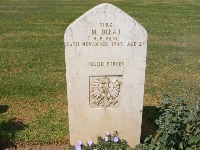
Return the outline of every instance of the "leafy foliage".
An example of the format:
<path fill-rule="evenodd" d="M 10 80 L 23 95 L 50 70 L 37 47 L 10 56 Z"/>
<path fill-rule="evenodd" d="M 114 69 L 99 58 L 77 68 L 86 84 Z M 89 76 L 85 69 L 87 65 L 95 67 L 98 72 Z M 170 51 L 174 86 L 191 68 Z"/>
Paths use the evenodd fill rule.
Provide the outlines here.
<path fill-rule="evenodd" d="M 98 144 L 87 145 L 89 144 L 84 145 L 79 143 L 75 146 L 71 146 L 69 150 L 193 150 L 200 149 L 200 110 L 199 112 L 200 104 L 200 100 L 196 103 L 189 103 L 191 102 L 186 95 L 185 97 L 180 97 L 173 99 L 165 93 L 163 100 L 157 107 L 161 113 L 161 114 L 158 120 L 155 121 L 158 126 L 157 135 L 154 137 L 150 136 L 146 138 L 143 144 L 139 144 L 134 148 L 130 148 L 125 140 L 119 140 L 117 130 L 114 135 L 106 134 L 106 138 L 98 137 Z M 117 137 L 117 141 L 114 139 Z"/>
<path fill-rule="evenodd" d="M 139 144 L 141 145 L 136 146 L 135 150 L 163 150 L 161 149 L 178 150 L 176 149 L 182 150 L 199 149 L 200 147 L 200 117 L 199 106 L 200 102 L 195 103 L 190 105 L 190 101 L 189 101 L 187 96 L 174 99 L 173 99 L 169 96 L 166 93 L 162 102 L 157 108 L 159 108 L 161 113 L 162 113 L 158 120 L 155 121 L 158 126 L 157 134 L 155 138 L 150 137 L 146 138 L 144 144 Z"/>

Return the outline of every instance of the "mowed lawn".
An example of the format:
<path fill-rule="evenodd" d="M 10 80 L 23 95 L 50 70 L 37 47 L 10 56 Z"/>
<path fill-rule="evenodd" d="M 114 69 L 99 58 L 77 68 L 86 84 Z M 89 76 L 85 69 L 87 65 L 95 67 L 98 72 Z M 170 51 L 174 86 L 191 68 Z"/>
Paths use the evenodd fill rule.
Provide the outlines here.
<path fill-rule="evenodd" d="M 0 130 L 4 130 L 11 135 L 15 141 L 32 142 L 56 142 L 60 141 L 69 142 L 67 103 L 64 50 L 64 33 L 68 25 L 85 12 L 96 5 L 105 2 L 113 4 L 126 12 L 140 23 L 148 31 L 148 48 L 145 89 L 144 102 L 145 108 L 153 108 L 162 98 L 162 94 L 166 92 L 173 96 L 183 95 L 187 93 L 192 101 L 197 101 L 200 97 L 200 1 L 196 0 L 185 0 L 181 1 L 169 0 L 144 0 L 140 1 L 126 0 L 54 0 L 0 0 L 0 105 L 3 105 L 9 109 L 4 113 L 0 114 Z M 155 109 L 145 109 L 149 113 L 143 113 L 149 116 L 146 121 L 147 129 L 149 123 L 154 122 L 156 113 L 150 112 Z"/>

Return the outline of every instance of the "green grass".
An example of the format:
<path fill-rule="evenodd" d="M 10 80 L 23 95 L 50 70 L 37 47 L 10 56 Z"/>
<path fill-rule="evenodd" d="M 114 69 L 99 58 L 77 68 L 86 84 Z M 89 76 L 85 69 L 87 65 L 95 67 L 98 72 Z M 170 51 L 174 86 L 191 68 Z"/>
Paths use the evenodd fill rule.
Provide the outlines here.
<path fill-rule="evenodd" d="M 0 105 L 8 105 L 9 109 L 0 116 L 0 121 L 6 121 L 15 118 L 27 125 L 24 129 L 17 132 L 12 132 L 15 141 L 44 142 L 68 141 L 69 137 L 68 128 L 66 84 L 65 77 L 64 46 L 63 38 L 65 30 L 69 24 L 89 9 L 102 2 L 108 2 L 113 4 L 125 11 L 143 25 L 148 30 L 148 49 L 146 75 L 144 104 L 147 106 L 155 106 L 160 100 L 164 92 L 168 92 L 172 95 L 181 95 L 186 92 L 188 92 L 192 100 L 200 99 L 200 1 L 196 0 L 186 0 L 182 1 L 170 0 L 163 1 L 159 0 L 145 0 L 141 1 L 123 0 L 109 0 L 105 1 L 95 0 L 63 0 L 55 1 L 51 0 L 47 1 L 43 0 L 0 0 L 0 99 Z M 149 116 L 150 123 L 154 120 L 155 116 Z M 151 113 L 152 107 L 150 111 L 145 111 Z M 146 125 L 148 126 L 149 122 L 148 120 Z"/>

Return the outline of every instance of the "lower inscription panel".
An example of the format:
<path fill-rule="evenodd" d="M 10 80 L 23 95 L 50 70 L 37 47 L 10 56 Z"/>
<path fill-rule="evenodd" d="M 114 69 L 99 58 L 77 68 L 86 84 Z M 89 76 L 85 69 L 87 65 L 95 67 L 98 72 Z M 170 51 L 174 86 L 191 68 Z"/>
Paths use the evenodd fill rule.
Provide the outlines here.
<path fill-rule="evenodd" d="M 122 80 L 123 76 L 121 75 L 106 75 L 102 76 L 89 76 L 89 85 L 90 91 L 89 95 L 90 99 L 89 101 L 90 107 L 95 108 L 105 108 L 103 109 L 112 108 L 118 108 L 121 104 L 121 94 Z"/>

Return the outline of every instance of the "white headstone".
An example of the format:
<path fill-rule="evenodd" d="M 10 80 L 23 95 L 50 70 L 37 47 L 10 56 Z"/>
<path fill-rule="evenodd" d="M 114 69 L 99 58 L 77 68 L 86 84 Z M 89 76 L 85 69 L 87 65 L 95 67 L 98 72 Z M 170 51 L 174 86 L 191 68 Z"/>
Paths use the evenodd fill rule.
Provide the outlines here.
<path fill-rule="evenodd" d="M 68 27 L 64 35 L 65 43 L 66 76 L 67 80 L 68 111 L 69 119 L 70 144 L 75 144 L 79 140 L 85 143 L 89 140 L 97 141 L 96 140 L 98 136 L 104 136 L 105 132 L 108 131 L 112 133 L 117 130 L 119 133 L 120 138 L 126 139 L 129 145 L 133 147 L 140 142 L 142 116 L 144 89 L 147 43 L 147 32 L 137 21 L 118 8 L 110 4 L 104 3 L 93 8 L 80 17 L 70 25 Z"/>

